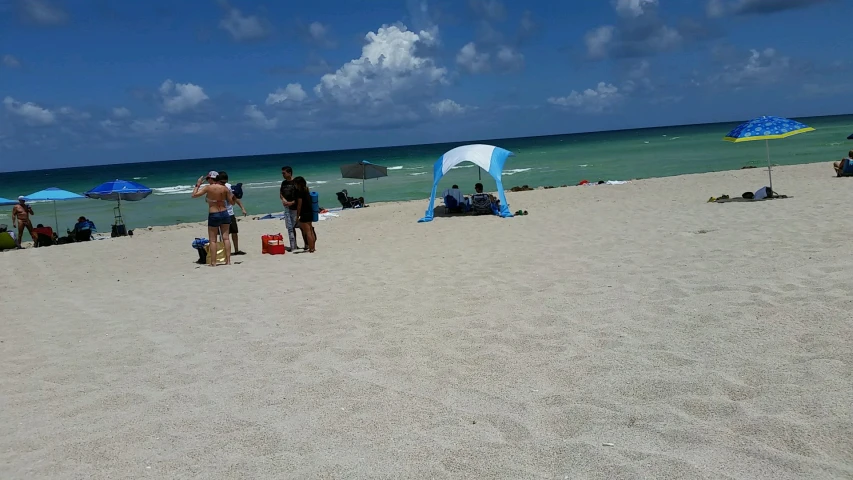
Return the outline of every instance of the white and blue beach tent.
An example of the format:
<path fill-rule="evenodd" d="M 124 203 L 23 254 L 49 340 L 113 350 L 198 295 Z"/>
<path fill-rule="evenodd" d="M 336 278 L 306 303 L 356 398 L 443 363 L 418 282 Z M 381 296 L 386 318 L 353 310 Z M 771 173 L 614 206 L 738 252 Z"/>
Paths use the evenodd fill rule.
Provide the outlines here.
<path fill-rule="evenodd" d="M 505 218 L 513 216 L 509 210 L 502 183 L 502 174 L 504 165 L 507 159 L 514 154 L 507 150 L 495 146 L 480 144 L 473 144 L 455 148 L 447 152 L 438 159 L 434 166 L 434 180 L 428 208 L 424 217 L 418 222 L 429 222 L 433 220 L 435 199 L 440 179 L 455 166 L 466 161 L 473 163 L 490 174 L 496 182 L 498 195 L 500 202 L 500 216 Z"/>

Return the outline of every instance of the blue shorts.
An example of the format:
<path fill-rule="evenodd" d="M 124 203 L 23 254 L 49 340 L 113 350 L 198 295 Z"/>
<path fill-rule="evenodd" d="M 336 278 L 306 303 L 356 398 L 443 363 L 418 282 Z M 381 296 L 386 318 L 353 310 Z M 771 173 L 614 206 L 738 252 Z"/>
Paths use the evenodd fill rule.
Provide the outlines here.
<path fill-rule="evenodd" d="M 229 225 L 231 221 L 231 218 L 227 211 L 220 211 L 222 212 L 209 213 L 208 220 L 208 227 L 217 228 L 223 225 Z"/>

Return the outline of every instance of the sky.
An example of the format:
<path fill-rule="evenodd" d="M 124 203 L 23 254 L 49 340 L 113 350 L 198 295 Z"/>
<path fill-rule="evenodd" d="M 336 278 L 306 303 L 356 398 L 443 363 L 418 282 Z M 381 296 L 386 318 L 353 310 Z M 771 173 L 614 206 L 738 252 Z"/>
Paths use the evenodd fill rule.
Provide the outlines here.
<path fill-rule="evenodd" d="M 317 2 L 257 2 L 245 0 L 122 1 L 114 0 L 0 0 L 0 172 L 84 165 L 445 142 L 737 120 L 763 115 L 808 116 L 853 113 L 853 67 L 849 19 L 853 17 L 853 0 L 591 0 L 564 2 L 537 0 L 328 0 Z"/>

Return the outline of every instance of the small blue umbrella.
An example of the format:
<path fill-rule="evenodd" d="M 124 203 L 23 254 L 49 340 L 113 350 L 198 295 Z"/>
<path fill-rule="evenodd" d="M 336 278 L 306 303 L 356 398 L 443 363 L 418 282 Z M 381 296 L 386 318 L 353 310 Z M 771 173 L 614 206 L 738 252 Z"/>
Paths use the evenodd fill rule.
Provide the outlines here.
<path fill-rule="evenodd" d="M 144 199 L 152 193 L 152 189 L 138 183 L 117 179 L 116 180 L 104 183 L 95 187 L 89 191 L 85 192 L 85 196 L 89 198 L 113 201 L 117 201 L 118 205 L 116 208 L 117 213 L 116 217 L 117 221 L 123 224 L 123 220 L 120 209 L 122 200 L 129 201 L 138 201 Z"/>
<path fill-rule="evenodd" d="M 772 173 L 770 159 L 769 140 L 786 138 L 801 133 L 809 132 L 815 129 L 797 121 L 785 118 L 772 116 L 762 116 L 743 123 L 734 129 L 725 136 L 724 140 L 736 143 L 748 141 L 764 140 L 766 145 L 768 168 L 768 172 L 771 192 L 772 190 Z"/>
<path fill-rule="evenodd" d="M 0 206 L 5 205 L 13 205 L 18 203 L 17 201 L 8 199 L 1 197 L 0 198 Z"/>
<path fill-rule="evenodd" d="M 58 216 L 56 210 L 56 201 L 59 201 L 85 198 L 84 196 L 54 187 L 51 187 L 46 189 L 24 196 L 25 201 L 52 201 L 54 206 L 55 221 L 56 231 L 58 231 Z"/>
<path fill-rule="evenodd" d="M 848 136 L 847 139 L 849 140 L 853 140 L 853 134 L 852 134 Z"/>

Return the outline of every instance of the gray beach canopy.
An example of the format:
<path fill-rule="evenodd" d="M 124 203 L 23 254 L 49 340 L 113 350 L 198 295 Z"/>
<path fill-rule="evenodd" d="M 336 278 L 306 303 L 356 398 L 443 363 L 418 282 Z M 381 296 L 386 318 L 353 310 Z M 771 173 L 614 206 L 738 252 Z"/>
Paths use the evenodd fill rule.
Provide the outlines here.
<path fill-rule="evenodd" d="M 377 165 L 367 161 L 363 160 L 357 163 L 344 165 L 340 167 L 342 178 L 355 179 L 362 179 L 363 192 L 365 189 L 364 184 L 364 180 L 385 177 L 387 176 L 387 167 Z"/>

